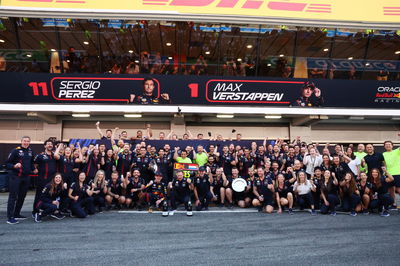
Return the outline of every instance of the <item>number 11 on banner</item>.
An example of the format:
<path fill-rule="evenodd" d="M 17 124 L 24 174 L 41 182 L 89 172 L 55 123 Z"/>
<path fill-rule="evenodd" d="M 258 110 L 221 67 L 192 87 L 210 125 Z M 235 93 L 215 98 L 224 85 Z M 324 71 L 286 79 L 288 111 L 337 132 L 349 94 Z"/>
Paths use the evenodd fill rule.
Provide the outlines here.
<path fill-rule="evenodd" d="M 35 82 L 31 82 L 27 85 L 32 88 L 33 94 L 35 96 L 40 96 L 40 92 L 39 89 L 40 87 L 43 96 L 48 96 L 47 82 L 39 82 L 41 83 Z"/>
<path fill-rule="evenodd" d="M 198 83 L 192 83 L 188 85 L 188 86 L 191 91 L 191 97 L 194 98 L 198 97 Z"/>

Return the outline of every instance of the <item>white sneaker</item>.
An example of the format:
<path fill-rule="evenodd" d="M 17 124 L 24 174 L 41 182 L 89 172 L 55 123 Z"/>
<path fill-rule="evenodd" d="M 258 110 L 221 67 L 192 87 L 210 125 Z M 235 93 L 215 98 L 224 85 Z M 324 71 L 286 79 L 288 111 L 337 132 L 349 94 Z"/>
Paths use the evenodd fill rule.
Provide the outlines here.
<path fill-rule="evenodd" d="M 175 210 L 171 210 L 170 212 L 169 210 L 169 216 L 173 216 L 175 212 Z"/>
<path fill-rule="evenodd" d="M 187 213 L 187 216 L 192 216 L 193 215 L 192 211 L 187 211 L 186 215 Z"/>
<path fill-rule="evenodd" d="M 169 215 L 170 214 L 166 211 L 163 211 L 162 214 L 163 217 L 165 217 Z"/>

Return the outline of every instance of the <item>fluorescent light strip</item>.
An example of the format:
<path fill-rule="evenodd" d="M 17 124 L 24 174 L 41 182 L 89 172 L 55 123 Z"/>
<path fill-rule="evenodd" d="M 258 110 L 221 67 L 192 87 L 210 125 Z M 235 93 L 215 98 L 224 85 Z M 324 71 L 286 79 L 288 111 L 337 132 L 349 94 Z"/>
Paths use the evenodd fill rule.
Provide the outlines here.
<path fill-rule="evenodd" d="M 354 120 L 364 120 L 364 117 L 362 116 L 350 116 L 349 119 Z"/>
<path fill-rule="evenodd" d="M 265 115 L 265 119 L 280 119 L 283 117 L 280 115 Z"/>
<path fill-rule="evenodd" d="M 215 117 L 220 118 L 234 118 L 234 115 L 232 114 L 219 114 Z"/>
<path fill-rule="evenodd" d="M 73 112 L 72 117 L 81 118 L 85 118 L 90 117 L 90 114 L 88 113 L 76 113 L 74 114 Z"/>
<path fill-rule="evenodd" d="M 127 118 L 141 118 L 142 116 L 142 114 L 124 114 L 124 117 Z"/>

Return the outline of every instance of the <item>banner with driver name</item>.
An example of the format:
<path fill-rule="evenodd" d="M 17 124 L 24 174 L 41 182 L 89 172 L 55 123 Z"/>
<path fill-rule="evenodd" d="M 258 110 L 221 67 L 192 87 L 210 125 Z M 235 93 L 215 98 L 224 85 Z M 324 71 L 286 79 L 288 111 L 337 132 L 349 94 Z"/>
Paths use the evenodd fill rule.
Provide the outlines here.
<path fill-rule="evenodd" d="M 23 103 L 100 104 L 141 105 L 171 105 L 248 106 L 302 107 L 315 108 L 332 107 L 355 108 L 400 108 L 400 81 L 350 80 L 308 79 L 283 79 L 264 77 L 223 77 L 179 75 L 114 75 L 110 74 L 96 75 L 70 74 L 20 73 L 8 73 L 4 72 L 0 74 L 1 103 Z"/>

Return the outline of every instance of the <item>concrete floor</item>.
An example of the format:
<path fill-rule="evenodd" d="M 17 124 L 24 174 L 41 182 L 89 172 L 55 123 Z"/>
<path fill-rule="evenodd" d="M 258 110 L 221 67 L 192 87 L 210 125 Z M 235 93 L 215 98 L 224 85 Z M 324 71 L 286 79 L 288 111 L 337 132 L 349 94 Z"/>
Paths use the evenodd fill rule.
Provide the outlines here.
<path fill-rule="evenodd" d="M 0 265 L 7 265 L 176 265 L 339 265 L 400 265 L 399 236 L 400 214 L 393 210 L 390 217 L 383 218 L 375 214 L 353 217 L 341 213 L 334 217 L 321 215 L 313 216 L 305 212 L 297 212 L 292 217 L 286 213 L 268 215 L 251 210 L 232 210 L 213 208 L 207 213 L 194 213 L 193 217 L 188 217 L 183 213 L 177 213 L 171 217 L 162 217 L 159 213 L 135 212 L 122 212 L 112 211 L 94 215 L 85 219 L 69 218 L 59 221 L 47 217 L 39 225 L 30 218 L 17 225 L 6 225 L 5 208 L 7 195 L 3 193 L 0 197 L 0 245 Z M 29 215 L 33 198 L 30 193 L 23 210 L 23 215 Z"/>

